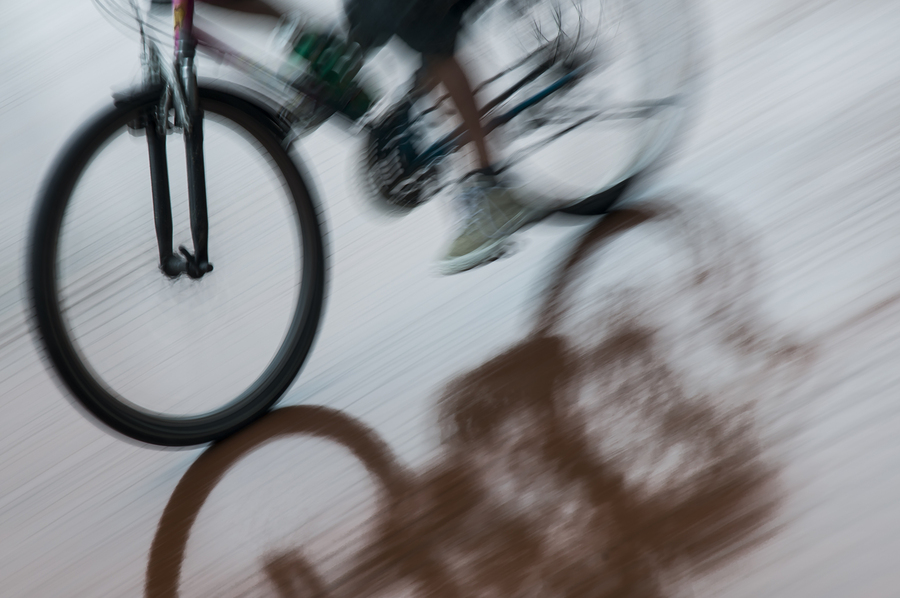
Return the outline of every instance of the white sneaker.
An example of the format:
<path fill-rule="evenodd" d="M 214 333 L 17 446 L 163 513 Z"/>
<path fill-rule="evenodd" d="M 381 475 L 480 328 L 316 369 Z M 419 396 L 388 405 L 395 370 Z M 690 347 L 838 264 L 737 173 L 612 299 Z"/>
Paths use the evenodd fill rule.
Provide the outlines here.
<path fill-rule="evenodd" d="M 517 202 L 511 190 L 498 184 L 495 177 L 484 174 L 475 174 L 470 176 L 462 193 L 460 199 L 468 210 L 469 214 L 458 235 L 451 243 L 444 256 L 438 263 L 440 273 L 450 275 L 471 269 L 499 258 L 506 251 L 509 237 L 519 229 L 546 216 L 550 211 L 528 207 Z"/>

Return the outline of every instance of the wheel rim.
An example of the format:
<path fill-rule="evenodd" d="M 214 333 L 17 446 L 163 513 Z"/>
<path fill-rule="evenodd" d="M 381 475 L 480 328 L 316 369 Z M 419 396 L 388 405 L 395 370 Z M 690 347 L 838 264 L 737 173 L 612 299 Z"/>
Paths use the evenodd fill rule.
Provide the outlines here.
<path fill-rule="evenodd" d="M 484 80 L 544 44 L 562 66 L 554 68 L 516 95 L 511 103 L 520 102 L 580 66 L 584 69 L 576 82 L 513 119 L 496 133 L 498 147 L 502 147 L 509 173 L 523 186 L 523 194 L 552 208 L 562 208 L 633 177 L 659 159 L 672 145 L 684 121 L 695 74 L 691 29 L 685 0 L 630 0 L 506 0 L 494 4 L 472 24 L 467 60 Z M 485 91 L 486 98 L 496 95 L 516 78 L 505 77 Z"/>
<path fill-rule="evenodd" d="M 77 182 L 61 223 L 54 282 L 59 304 L 59 322 L 81 369 L 81 379 L 102 401 L 148 426 L 184 427 L 185 431 L 232 419 L 235 414 L 268 405 L 285 387 L 284 372 L 291 369 L 302 340 L 301 330 L 314 302 L 303 285 L 310 277 L 301 243 L 309 245 L 286 182 L 277 170 L 274 158 L 260 159 L 262 147 L 256 137 L 224 127 L 221 113 L 236 116 L 227 106 L 206 101 L 205 148 L 210 214 L 210 253 L 217 270 L 198 281 L 166 279 L 158 270 L 145 138 L 123 132 L 101 147 Z M 183 147 L 180 136 L 167 137 L 176 243 L 190 244 L 184 185 Z M 113 126 L 121 126 L 135 117 L 123 115 Z"/>

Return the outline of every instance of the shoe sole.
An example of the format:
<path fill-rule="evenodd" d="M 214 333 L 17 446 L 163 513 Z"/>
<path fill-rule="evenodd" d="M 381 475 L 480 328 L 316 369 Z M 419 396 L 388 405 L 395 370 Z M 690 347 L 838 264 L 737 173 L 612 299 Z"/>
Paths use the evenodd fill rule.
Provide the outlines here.
<path fill-rule="evenodd" d="M 460 273 L 497 260 L 506 253 L 508 241 L 508 237 L 503 237 L 492 243 L 477 250 L 456 258 L 443 260 L 438 263 L 438 270 L 441 275 L 450 275 Z"/>
<path fill-rule="evenodd" d="M 440 274 L 449 275 L 460 273 L 497 260 L 505 254 L 509 246 L 510 236 L 527 226 L 545 218 L 551 212 L 537 211 L 525 217 L 522 221 L 511 227 L 510 231 L 500 236 L 494 241 L 474 251 L 455 258 L 441 260 L 438 264 L 438 270 Z"/>

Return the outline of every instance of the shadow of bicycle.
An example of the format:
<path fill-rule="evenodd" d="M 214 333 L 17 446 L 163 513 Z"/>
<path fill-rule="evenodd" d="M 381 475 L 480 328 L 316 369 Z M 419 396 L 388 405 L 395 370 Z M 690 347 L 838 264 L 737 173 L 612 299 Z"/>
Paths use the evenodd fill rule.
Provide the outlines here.
<path fill-rule="evenodd" d="M 804 354 L 765 323 L 756 289 L 752 245 L 687 197 L 671 202 L 653 201 L 608 215 L 582 237 L 556 272 L 542 298 L 531 335 L 482 366 L 450 382 L 438 403 L 442 440 L 440 457 L 419 472 L 404 467 L 374 431 L 345 414 L 321 407 L 299 406 L 280 409 L 204 453 L 181 479 L 162 516 L 150 553 L 145 590 L 150 598 L 177 597 L 190 532 L 209 495 L 236 464 L 259 447 L 278 438 L 314 436 L 347 448 L 379 486 L 376 514 L 360 549 L 338 566 L 322 571 L 300 547 L 269 553 L 256 591 L 287 597 L 430 596 L 669 596 L 698 575 L 734 559 L 776 532 L 775 517 L 780 499 L 776 465 L 765 457 L 754 415 L 755 399 L 780 393 Z M 629 232 L 660 238 L 621 260 Z M 646 253 L 659 253 L 647 263 Z"/>

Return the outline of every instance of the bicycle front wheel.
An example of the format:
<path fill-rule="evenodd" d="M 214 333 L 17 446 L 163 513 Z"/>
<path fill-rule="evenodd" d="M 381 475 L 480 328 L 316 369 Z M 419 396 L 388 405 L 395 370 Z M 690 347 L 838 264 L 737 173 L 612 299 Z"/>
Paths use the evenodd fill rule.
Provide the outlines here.
<path fill-rule="evenodd" d="M 252 102 L 223 91 L 201 88 L 210 260 L 216 268 L 198 280 L 168 277 L 160 271 L 145 123 L 159 102 L 159 94 L 138 95 L 101 112 L 76 135 L 59 157 L 39 201 L 31 237 L 30 278 L 35 319 L 47 353 L 64 384 L 88 411 L 113 430 L 140 441 L 165 446 L 190 446 L 221 439 L 265 413 L 291 385 L 312 346 L 322 308 L 325 282 L 324 248 L 317 212 L 301 174 L 281 143 L 283 137 L 265 110 Z M 165 135 L 172 204 L 175 244 L 191 245 L 184 146 L 180 135 Z"/>

